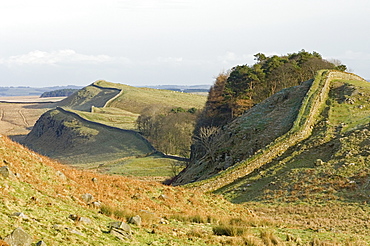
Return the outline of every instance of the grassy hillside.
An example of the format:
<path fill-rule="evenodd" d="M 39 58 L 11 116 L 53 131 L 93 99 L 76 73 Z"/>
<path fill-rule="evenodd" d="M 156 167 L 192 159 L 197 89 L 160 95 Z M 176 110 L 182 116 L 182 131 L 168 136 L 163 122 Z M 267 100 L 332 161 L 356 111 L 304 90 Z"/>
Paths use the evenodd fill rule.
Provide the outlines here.
<path fill-rule="evenodd" d="M 190 181 L 197 181 L 204 180 L 213 176 L 221 170 L 224 170 L 238 162 L 252 157 L 258 150 L 272 142 L 277 138 L 286 133 L 290 130 L 297 115 L 303 99 L 311 85 L 313 81 L 307 81 L 301 85 L 283 90 L 261 103 L 246 112 L 243 116 L 238 118 L 225 127 L 214 139 L 213 144 L 214 152 L 213 156 L 206 156 L 190 164 L 190 166 L 176 178 L 175 184 L 184 184 Z"/>
<path fill-rule="evenodd" d="M 93 107 L 91 112 L 80 111 L 74 110 L 69 109 L 69 111 L 76 113 L 81 116 L 81 117 L 90 121 L 96 122 L 110 126 L 119 128 L 123 129 L 134 130 L 136 129 L 136 121 L 139 115 L 139 114 L 132 113 L 128 111 L 117 108 L 108 108 L 110 107 L 103 108 Z"/>
<path fill-rule="evenodd" d="M 85 121 L 74 114 L 60 108 L 49 111 L 42 115 L 32 130 L 25 139 L 25 144 L 33 149 L 66 163 L 81 164 L 92 164 L 99 165 L 111 161 L 127 157 L 144 156 L 149 154 L 155 152 L 154 148 L 143 138 L 137 133 L 133 131 L 126 131 L 108 127 L 94 123 Z"/>
<path fill-rule="evenodd" d="M 121 84 L 117 84 L 104 81 L 98 81 L 93 84 L 104 88 L 108 88 L 113 87 L 121 90 L 120 95 L 108 102 L 107 101 L 106 107 L 111 107 L 123 109 L 130 112 L 139 114 L 145 108 L 150 106 L 157 105 L 164 107 L 168 107 L 173 108 L 181 107 L 186 109 L 193 108 L 202 108 L 204 105 L 207 97 L 188 93 L 184 93 L 166 90 L 162 90 L 147 88 L 139 88 Z"/>
<path fill-rule="evenodd" d="M 207 97 L 188 93 L 184 93 L 166 90 L 162 90 L 147 88 L 142 88 L 134 87 L 122 84 L 108 82 L 106 81 L 98 81 L 82 89 L 78 92 L 59 103 L 60 106 L 82 111 L 86 111 L 90 112 L 92 106 L 110 108 L 117 108 L 136 114 L 140 114 L 143 109 L 155 105 L 173 108 L 181 107 L 187 109 L 194 107 L 195 108 L 203 108 L 206 98 Z"/>
<path fill-rule="evenodd" d="M 244 206 L 232 204 L 218 196 L 203 193 L 178 187 L 168 187 L 155 182 L 144 182 L 120 176 L 109 176 L 91 172 L 72 169 L 28 150 L 1 135 L 0 140 L 0 166 L 7 166 L 12 173 L 7 177 L 0 175 L 0 216 L 2 223 L 0 230 L 0 237 L 3 239 L 17 227 L 21 227 L 31 236 L 34 243 L 42 240 L 48 245 L 255 245 L 259 246 L 268 245 L 365 245 L 369 234 L 365 226 L 360 232 L 345 231 L 339 235 L 334 231 L 318 232 L 293 217 L 289 217 L 289 207 L 279 208 L 279 213 L 285 219 L 277 221 L 271 220 L 269 207 L 251 203 L 251 207 L 255 207 L 255 213 Z M 134 215 L 140 215 L 142 219 L 141 226 L 130 224 L 132 231 L 132 238 L 122 240 L 110 233 L 108 226 L 110 222 L 123 221 Z M 81 196 L 88 193 L 93 196 L 92 201 L 99 201 L 102 205 L 98 207 L 89 206 Z M 310 221 L 314 224 L 320 222 L 318 218 L 311 217 Z M 296 214 L 301 213 L 304 209 L 303 204 Z M 75 222 L 73 218 L 85 218 Z M 12 215 L 19 212 L 22 216 Z M 357 218 L 360 212 L 352 216 Z M 321 215 L 316 211 L 315 216 Z"/>
<path fill-rule="evenodd" d="M 115 96 L 121 92 L 117 89 L 107 88 L 101 88 L 96 86 L 92 85 L 85 87 L 58 103 L 58 106 L 71 108 L 76 110 L 85 111 L 91 111 L 92 106 L 99 107 L 104 107 L 105 103 L 110 99 Z"/>
<path fill-rule="evenodd" d="M 285 201 L 290 201 L 300 199 L 309 201 L 319 199 L 364 202 L 370 202 L 369 194 L 370 169 L 369 162 L 370 154 L 369 150 L 370 146 L 368 139 L 370 135 L 370 110 L 368 103 L 370 92 L 370 83 L 361 81 L 336 80 L 331 83 L 329 96 L 309 138 L 298 145 L 291 148 L 285 153 L 257 171 L 252 173 L 242 180 L 238 181 L 219 191 L 227 194 L 235 202 L 241 202 L 251 200 L 264 200 L 269 199 Z"/>
<path fill-rule="evenodd" d="M 138 172 L 132 172 L 126 168 L 127 158 L 140 158 L 134 163 L 141 164 L 143 170 L 148 170 L 148 176 L 153 176 L 154 172 L 147 168 L 152 165 L 156 166 L 156 176 L 167 176 L 173 173 L 171 165 L 172 161 L 163 158 L 159 161 L 157 157 L 139 159 L 155 151 L 147 141 L 136 133 L 136 121 L 141 111 L 148 107 L 155 106 L 165 108 L 202 108 L 207 97 L 197 95 L 164 90 L 134 87 L 102 81 L 98 81 L 75 93 L 57 104 L 61 108 L 48 112 L 40 118 L 32 131 L 23 143 L 34 150 L 63 162 L 84 168 L 95 168 L 105 165 L 98 170 L 130 175 Z M 124 129 L 119 131 L 110 127 Z"/>
<path fill-rule="evenodd" d="M 291 148 L 297 145 L 302 141 L 310 137 L 313 128 L 318 121 L 318 118 L 326 103 L 332 83 L 341 78 L 350 79 L 358 79 L 360 83 L 368 83 L 359 77 L 354 75 L 333 71 L 323 70 L 318 73 L 309 90 L 304 97 L 297 113 L 291 128 L 288 132 L 274 139 L 268 144 L 255 149 L 255 154 L 244 160 L 237 159 L 231 150 L 248 144 L 250 137 L 247 135 L 259 135 L 261 131 L 247 132 L 241 138 L 229 133 L 234 130 L 240 128 L 241 124 L 236 124 L 232 123 L 225 127 L 223 131 L 218 138 L 222 140 L 225 136 L 229 136 L 234 144 L 220 145 L 221 151 L 216 153 L 227 157 L 232 160 L 231 167 L 219 168 L 220 172 L 208 179 L 197 183 L 192 184 L 192 186 L 197 186 L 205 190 L 216 190 L 233 182 L 238 179 L 242 178 L 254 171 L 257 170 L 282 155 Z M 216 173 L 207 164 L 200 162 L 196 162 L 192 165 L 205 167 L 202 171 L 197 170 L 194 175 L 205 173 L 209 176 Z M 191 177 L 192 168 L 189 168 L 182 173 L 183 181 L 186 180 L 186 176 Z M 272 124 L 279 122 L 280 118 L 285 117 L 284 114 L 278 114 L 271 119 Z M 271 107 L 269 103 L 270 98 L 260 104 L 262 105 L 255 107 Z M 240 117 L 249 119 L 249 112 Z M 262 129 L 262 132 L 267 132 L 271 129 L 269 127 Z M 266 114 L 260 114 L 261 122 L 266 116 Z M 271 108 L 279 108 L 281 104 L 277 104 Z M 289 101 L 289 96 L 284 96 L 285 101 Z M 277 97 L 275 94 L 272 99 Z M 363 110 L 362 106 L 359 110 Z M 188 182 L 191 180 L 187 178 Z"/>

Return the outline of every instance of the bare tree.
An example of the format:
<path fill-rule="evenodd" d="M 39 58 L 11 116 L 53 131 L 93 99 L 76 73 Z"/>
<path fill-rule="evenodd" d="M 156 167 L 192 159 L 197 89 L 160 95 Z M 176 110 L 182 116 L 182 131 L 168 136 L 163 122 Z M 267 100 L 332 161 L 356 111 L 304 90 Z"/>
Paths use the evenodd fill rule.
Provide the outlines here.
<path fill-rule="evenodd" d="M 215 155 L 218 148 L 222 143 L 223 142 L 219 139 L 221 131 L 219 127 L 209 126 L 207 127 L 202 127 L 199 129 L 199 133 L 194 138 L 201 147 L 205 150 L 205 155 L 200 159 L 204 159 L 208 157 L 212 159 L 212 163 L 215 163 Z"/>

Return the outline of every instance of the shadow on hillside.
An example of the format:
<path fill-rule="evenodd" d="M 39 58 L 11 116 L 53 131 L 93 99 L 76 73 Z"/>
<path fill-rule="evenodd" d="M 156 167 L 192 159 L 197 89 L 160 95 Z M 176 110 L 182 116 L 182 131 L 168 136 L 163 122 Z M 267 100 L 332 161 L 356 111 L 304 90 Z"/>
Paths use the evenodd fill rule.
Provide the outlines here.
<path fill-rule="evenodd" d="M 23 144 L 23 140 L 25 139 L 27 135 L 25 134 L 21 134 L 17 135 L 9 135 L 8 137 L 12 140 L 21 144 Z"/>
<path fill-rule="evenodd" d="M 46 103 L 33 103 L 28 105 L 24 105 L 23 109 L 24 108 L 29 109 L 36 109 L 49 108 L 51 109 L 57 107 L 57 103 L 56 102 L 52 103 L 48 103 L 50 102 Z"/>

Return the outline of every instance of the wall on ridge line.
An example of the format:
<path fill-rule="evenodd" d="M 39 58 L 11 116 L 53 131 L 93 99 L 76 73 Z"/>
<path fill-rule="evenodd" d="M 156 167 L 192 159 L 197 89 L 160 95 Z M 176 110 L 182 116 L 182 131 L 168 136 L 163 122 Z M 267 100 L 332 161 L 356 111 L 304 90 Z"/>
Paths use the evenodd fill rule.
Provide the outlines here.
<path fill-rule="evenodd" d="M 286 134 L 280 137 L 259 153 L 247 160 L 231 167 L 209 179 L 189 184 L 188 187 L 193 187 L 208 192 L 216 190 L 226 185 L 231 183 L 237 179 L 247 175 L 257 168 L 262 166 L 286 151 L 289 147 L 294 145 L 310 136 L 312 131 L 313 126 L 316 122 L 316 118 L 320 111 L 322 105 L 325 101 L 329 91 L 331 81 L 337 79 L 367 81 L 362 78 L 354 74 L 330 70 L 320 70 L 318 73 L 309 91 L 304 99 L 298 116 L 291 130 Z"/>
<path fill-rule="evenodd" d="M 63 107 L 57 107 L 56 109 L 65 113 L 70 114 L 76 117 L 80 120 L 84 122 L 99 126 L 108 128 L 114 130 L 122 131 L 128 133 L 130 133 L 134 135 L 138 138 L 142 140 L 148 147 L 148 148 L 152 150 L 152 152 L 150 153 L 158 152 L 151 144 L 149 141 L 140 134 L 138 132 L 131 130 L 123 129 L 111 126 L 106 125 L 101 123 L 88 120 L 82 117 L 78 114 L 74 112 L 72 112 L 62 108 Z"/>

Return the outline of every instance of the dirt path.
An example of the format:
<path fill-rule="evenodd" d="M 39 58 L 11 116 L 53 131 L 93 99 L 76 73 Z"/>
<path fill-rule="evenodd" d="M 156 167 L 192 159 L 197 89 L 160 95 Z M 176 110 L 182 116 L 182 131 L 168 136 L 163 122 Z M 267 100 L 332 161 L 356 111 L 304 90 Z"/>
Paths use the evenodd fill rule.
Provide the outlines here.
<path fill-rule="evenodd" d="M 22 110 L 18 110 L 18 112 L 23 120 L 24 125 L 27 127 L 29 126 L 29 123 L 28 123 L 26 118 L 23 113 Z"/>
<path fill-rule="evenodd" d="M 24 103 L 18 103 L 0 102 L 0 133 L 9 136 L 23 136 L 27 135 L 32 127 L 40 116 L 46 111 L 51 108 L 46 107 L 46 103 L 39 103 L 41 104 L 34 103 L 30 104 Z"/>
<path fill-rule="evenodd" d="M 0 121 L 3 121 L 5 113 L 5 112 L 1 107 L 0 109 Z"/>

